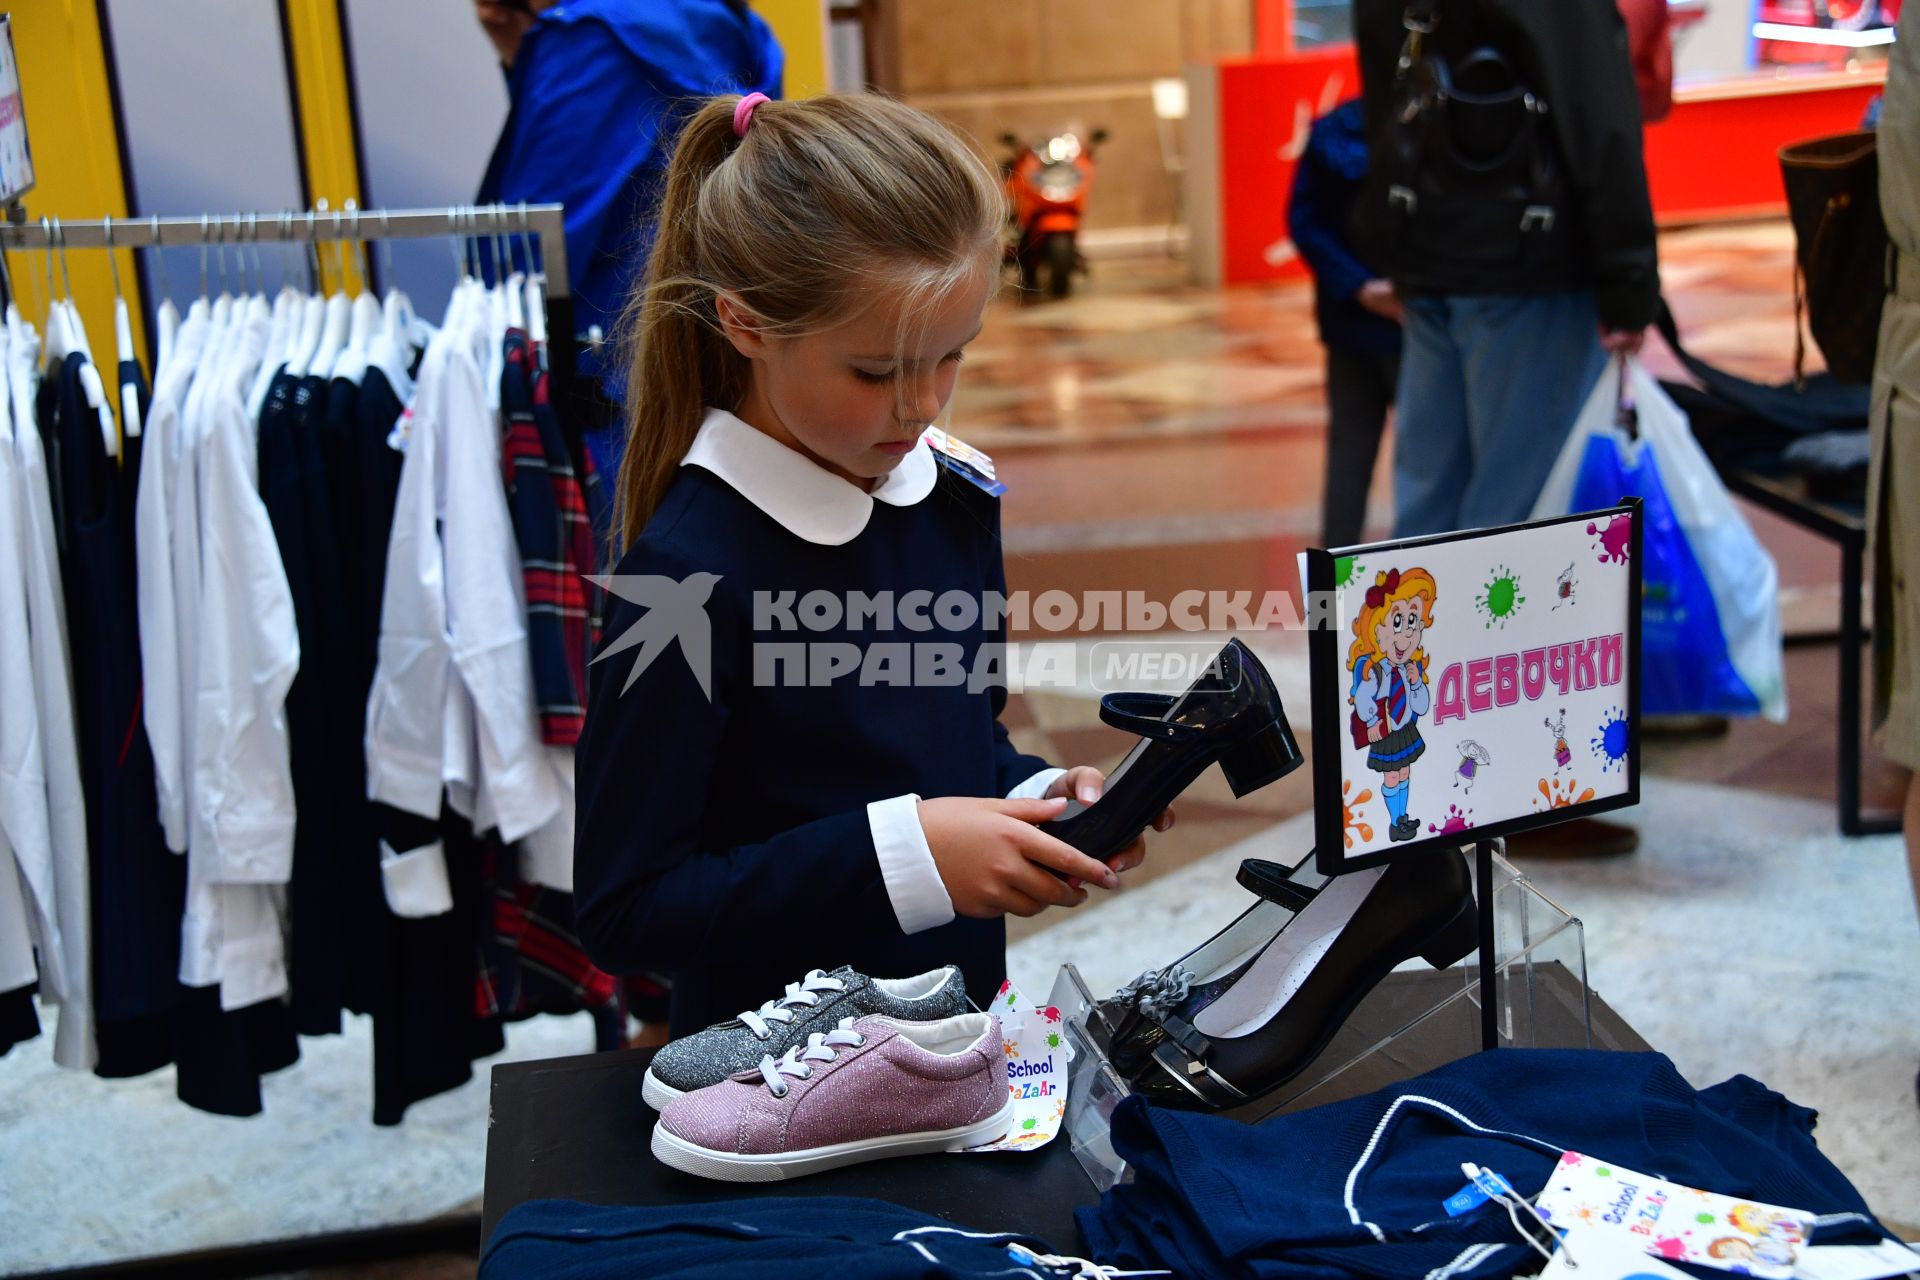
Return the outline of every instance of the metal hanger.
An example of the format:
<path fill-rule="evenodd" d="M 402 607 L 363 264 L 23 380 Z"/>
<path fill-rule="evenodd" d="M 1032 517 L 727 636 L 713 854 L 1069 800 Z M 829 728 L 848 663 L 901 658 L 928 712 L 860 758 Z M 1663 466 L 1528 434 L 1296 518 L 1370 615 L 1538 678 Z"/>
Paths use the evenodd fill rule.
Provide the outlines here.
<path fill-rule="evenodd" d="M 161 241 L 160 216 L 156 214 L 149 217 L 150 233 L 150 247 L 152 254 L 150 260 L 159 279 L 160 287 L 159 292 L 163 299 L 170 296 L 170 288 L 165 263 L 165 256 Z"/>

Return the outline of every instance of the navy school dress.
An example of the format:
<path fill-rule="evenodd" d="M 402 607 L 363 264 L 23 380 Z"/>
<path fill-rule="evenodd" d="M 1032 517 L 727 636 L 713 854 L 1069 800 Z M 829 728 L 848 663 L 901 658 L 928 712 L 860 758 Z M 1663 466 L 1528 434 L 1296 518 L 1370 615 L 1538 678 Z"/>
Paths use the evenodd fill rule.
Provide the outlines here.
<path fill-rule="evenodd" d="M 347 910 L 351 824 L 365 790 L 355 791 L 359 738 L 344 710 L 352 706 L 342 568 L 328 481 L 319 438 L 327 400 L 327 381 L 317 376 L 295 378 L 283 369 L 273 375 L 259 421 L 259 484 L 290 586 L 302 660 L 286 700 L 296 820 L 292 875 L 289 887 L 289 972 L 295 1028 L 304 1035 L 338 1034 L 347 999 L 350 916 Z"/>
<path fill-rule="evenodd" d="M 81 372 L 88 358 L 71 352 L 43 384 L 39 407 L 57 504 L 62 578 L 89 849 L 91 959 L 99 1057 L 96 1072 L 113 1077 L 140 1075 L 174 1061 L 173 1022 L 178 1009 L 179 923 L 185 899 L 185 860 L 166 849 L 159 822 L 152 756 L 143 721 L 133 525 L 139 454 L 124 450 L 119 460 L 108 455 L 97 411 L 86 401 Z"/>
<path fill-rule="evenodd" d="M 755 683 L 753 593 L 931 591 L 1005 592 L 997 500 L 941 466 L 927 496 L 909 506 L 874 500 L 847 484 L 839 500 L 871 503 L 864 528 L 840 546 L 813 542 L 772 513 L 705 466 L 686 465 L 615 573 L 686 579 L 697 571 L 720 576 L 704 609 L 711 629 L 711 700 L 676 645 L 656 655 L 626 689 L 633 649 L 594 666 L 579 754 L 575 889 L 580 937 L 594 963 L 616 975 L 657 970 L 672 976 L 670 1031 L 679 1036 L 758 1006 L 812 968 L 849 964 L 869 975 L 901 978 L 956 963 L 976 1004 L 987 1005 L 1005 974 L 1004 920 L 961 919 L 905 934 L 884 882 L 866 805 L 901 795 L 999 797 L 1049 766 L 1014 749 L 998 719 L 1006 689 L 970 692 L 966 686 L 862 685 L 854 678 L 801 687 Z M 758 635 L 769 642 L 953 644 L 963 667 L 973 670 L 984 646 L 1005 643 L 1005 626 L 926 632 L 906 629 L 896 626 Z M 645 621 L 649 610 L 618 597 L 610 602 L 602 650 Z M 793 465 L 825 475 L 803 456 L 784 450 Z"/>

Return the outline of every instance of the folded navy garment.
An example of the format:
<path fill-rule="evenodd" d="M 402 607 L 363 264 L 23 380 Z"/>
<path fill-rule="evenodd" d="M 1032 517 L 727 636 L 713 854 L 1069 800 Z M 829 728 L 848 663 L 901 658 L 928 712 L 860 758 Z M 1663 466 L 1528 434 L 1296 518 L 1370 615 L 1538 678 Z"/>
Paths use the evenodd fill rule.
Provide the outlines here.
<path fill-rule="evenodd" d="M 1822 1215 L 1814 1239 L 1823 1244 L 1891 1239 L 1844 1176 L 1818 1151 L 1812 1136 L 1815 1114 L 1744 1075 L 1696 1092 L 1663 1055 L 1567 1050 L 1503 1050 L 1478 1054 L 1366 1096 L 1246 1125 L 1227 1118 L 1152 1108 L 1130 1097 L 1113 1113 L 1113 1144 L 1136 1176 L 1077 1215 L 1089 1256 L 1113 1266 L 1163 1266 L 1184 1277 L 1398 1277 L 1467 1280 L 1536 1271 L 1543 1259 L 1524 1243 L 1501 1205 L 1491 1202 L 1451 1219 L 1442 1204 L 1467 1183 L 1460 1166 L 1469 1161 L 1500 1173 L 1525 1197 L 1542 1190 L 1564 1149 L 1686 1185 Z"/>
<path fill-rule="evenodd" d="M 503 1217 L 482 1252 L 480 1280 L 633 1280 L 637 1277 L 671 1277 L 675 1280 L 721 1280 L 733 1277 L 873 1277 L 882 1280 L 930 1280 L 937 1277 L 1021 1276 L 1048 1277 L 1073 1273 L 1024 1262 L 1008 1252 L 1010 1243 L 1046 1255 L 1047 1244 L 1029 1236 L 973 1234 L 937 1218 L 879 1200 L 838 1197 L 786 1197 L 653 1207 L 608 1207 L 561 1200 L 536 1200 L 519 1205 Z"/>

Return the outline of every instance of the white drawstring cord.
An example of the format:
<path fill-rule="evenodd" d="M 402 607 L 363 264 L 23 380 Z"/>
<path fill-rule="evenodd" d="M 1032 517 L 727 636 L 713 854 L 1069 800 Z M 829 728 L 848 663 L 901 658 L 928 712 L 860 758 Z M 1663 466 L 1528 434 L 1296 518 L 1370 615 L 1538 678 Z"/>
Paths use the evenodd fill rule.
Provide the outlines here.
<path fill-rule="evenodd" d="M 1174 1274 L 1166 1270 L 1124 1270 L 1069 1255 L 1040 1254 L 1017 1242 L 1012 1232 L 975 1232 L 943 1225 L 928 1225 L 900 1231 L 892 1239 L 910 1246 L 930 1263 L 940 1265 L 941 1259 L 913 1237 L 924 1235 L 945 1234 L 971 1239 L 1003 1241 L 1005 1249 L 1011 1259 L 1020 1265 L 1020 1271 L 1007 1274 L 1033 1274 L 1028 1268 L 1036 1266 L 1047 1268 L 1052 1274 L 1067 1276 L 1075 1280 L 1122 1280 L 1129 1277 L 1166 1276 Z M 1076 1269 L 1070 1272 L 1064 1271 L 1068 1266 Z"/>
<path fill-rule="evenodd" d="M 781 998 L 763 1003 L 759 1010 L 742 1012 L 738 1018 L 763 1042 L 771 1037 L 770 1021 L 791 1024 L 795 1016 L 794 1007 L 813 1007 L 821 1001 L 818 992 L 845 990 L 845 981 L 827 976 L 822 970 L 814 969 L 801 982 L 788 984 Z"/>

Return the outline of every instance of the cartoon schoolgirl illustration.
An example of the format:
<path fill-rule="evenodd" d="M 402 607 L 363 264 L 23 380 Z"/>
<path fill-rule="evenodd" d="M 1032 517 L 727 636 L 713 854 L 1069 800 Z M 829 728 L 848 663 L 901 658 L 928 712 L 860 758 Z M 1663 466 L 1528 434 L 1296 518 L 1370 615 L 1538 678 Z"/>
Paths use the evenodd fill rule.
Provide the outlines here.
<path fill-rule="evenodd" d="M 1418 819 L 1407 814 L 1410 767 L 1426 750 L 1416 722 L 1432 708 L 1422 638 L 1432 624 L 1437 588 L 1432 574 L 1421 568 L 1378 572 L 1353 624 L 1354 640 L 1350 648 L 1352 729 L 1357 745 L 1368 746 L 1367 766 L 1383 775 L 1381 791 L 1392 820 L 1387 832 L 1392 842 L 1414 839 L 1420 829 Z"/>
<path fill-rule="evenodd" d="M 1460 788 L 1464 782 L 1466 793 L 1470 795 L 1479 767 L 1491 764 L 1491 756 L 1485 747 L 1469 738 L 1458 743 L 1456 749 L 1461 753 L 1461 760 L 1456 772 L 1455 787 Z"/>
<path fill-rule="evenodd" d="M 1563 707 L 1559 712 L 1560 718 L 1557 722 L 1549 718 L 1543 721 L 1544 725 L 1555 734 L 1556 739 L 1554 753 L 1556 764 L 1556 772 L 1569 766 L 1572 758 L 1565 731 L 1566 713 Z"/>

